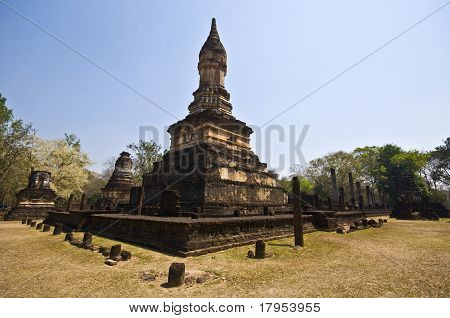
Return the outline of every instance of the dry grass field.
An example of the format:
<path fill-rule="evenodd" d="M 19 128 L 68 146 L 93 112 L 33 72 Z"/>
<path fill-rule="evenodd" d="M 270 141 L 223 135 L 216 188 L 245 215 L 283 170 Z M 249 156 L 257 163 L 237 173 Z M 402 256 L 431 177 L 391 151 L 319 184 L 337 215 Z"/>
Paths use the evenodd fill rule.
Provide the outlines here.
<path fill-rule="evenodd" d="M 273 254 L 271 258 L 263 260 L 248 259 L 246 255 L 250 245 L 194 258 L 181 259 L 147 249 L 125 244 L 121 245 L 133 253 L 133 259 L 111 267 L 104 264 L 104 257 L 98 253 L 74 247 L 63 241 L 64 235 L 54 236 L 36 230 L 16 222 L 0 222 L 0 297 L 7 297 L 450 297 L 450 277 L 448 271 L 450 267 L 450 223 L 447 218 L 438 222 L 418 221 L 398 221 L 390 219 L 382 229 L 370 229 L 343 235 L 332 233 L 316 232 L 305 235 L 305 248 L 298 250 L 292 249 L 293 238 L 268 242 L 267 251 Z M 169 289 L 161 286 L 167 281 L 168 266 L 175 261 L 185 262 L 189 276 L 199 277 L 207 273 L 210 278 L 206 283 L 188 285 Z M 113 241 L 95 237 L 94 244 L 112 245 Z M 83 233 L 77 233 L 76 237 L 81 237 Z"/>

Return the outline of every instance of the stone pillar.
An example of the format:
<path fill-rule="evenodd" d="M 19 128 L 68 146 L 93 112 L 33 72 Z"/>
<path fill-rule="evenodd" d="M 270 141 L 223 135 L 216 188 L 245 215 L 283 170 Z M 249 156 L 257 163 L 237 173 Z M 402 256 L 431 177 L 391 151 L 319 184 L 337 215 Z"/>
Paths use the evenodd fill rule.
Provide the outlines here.
<path fill-rule="evenodd" d="M 335 168 L 331 168 L 330 171 L 331 175 L 332 187 L 331 186 L 332 192 L 332 198 L 333 206 L 338 200 L 338 195 L 339 197 L 337 185 L 336 172 Z"/>
<path fill-rule="evenodd" d="M 67 204 L 66 211 L 70 211 L 72 203 L 73 203 L 73 199 L 74 197 L 73 193 L 71 194 L 70 194 Z"/>
<path fill-rule="evenodd" d="M 85 209 L 86 201 L 86 197 L 85 193 L 83 193 L 81 198 L 80 205 L 80 211 L 83 211 Z"/>
<path fill-rule="evenodd" d="M 341 211 L 345 211 L 345 198 L 344 189 L 345 188 L 341 187 L 339 189 L 339 206 Z"/>
<path fill-rule="evenodd" d="M 321 210 L 323 210 L 323 203 L 321 198 L 320 195 L 316 194 L 317 198 L 316 196 L 316 201 L 318 205 L 318 209 Z"/>
<path fill-rule="evenodd" d="M 53 235 L 58 235 L 62 233 L 62 224 L 60 223 L 56 223 L 54 228 Z"/>
<path fill-rule="evenodd" d="M 370 209 L 372 209 L 372 206 L 371 201 L 372 203 L 371 197 L 371 193 L 370 186 L 367 185 L 366 188 L 366 198 L 369 210 Z"/>
<path fill-rule="evenodd" d="M 43 232 L 49 232 L 51 228 L 52 227 L 48 224 L 44 224 L 43 228 Z"/>
<path fill-rule="evenodd" d="M 172 263 L 169 269 L 168 282 L 168 286 L 171 287 L 176 287 L 180 286 L 184 283 L 185 277 L 185 264 L 183 263 Z"/>
<path fill-rule="evenodd" d="M 22 224 L 26 224 L 27 223 L 27 219 L 25 218 L 26 219 L 22 219 Z"/>
<path fill-rule="evenodd" d="M 373 189 L 371 191 L 372 205 L 374 208 L 378 205 L 377 204 L 375 193 L 375 190 Z"/>
<path fill-rule="evenodd" d="M 266 256 L 266 245 L 263 240 L 259 240 L 256 242 L 255 251 L 255 258 L 258 259 L 264 259 Z"/>
<path fill-rule="evenodd" d="M 138 196 L 137 211 L 137 215 L 141 215 L 142 213 L 142 209 L 144 194 L 144 188 L 142 185 L 139 189 Z"/>
<path fill-rule="evenodd" d="M 351 172 L 349 172 L 348 175 L 349 180 L 349 184 L 351 200 L 351 204 L 352 208 L 356 207 L 356 200 L 355 196 L 354 185 L 353 176 Z"/>
<path fill-rule="evenodd" d="M 362 195 L 361 187 L 361 183 L 357 181 L 355 184 L 356 184 L 356 195 L 358 199 L 358 205 L 361 209 L 361 205 L 360 201 L 361 202 L 360 198 Z"/>
<path fill-rule="evenodd" d="M 37 222 L 36 221 L 32 221 L 30 225 L 32 228 L 35 227 Z"/>
<path fill-rule="evenodd" d="M 118 245 L 113 245 L 110 250 L 110 254 L 109 258 L 115 260 L 115 261 L 119 260 L 119 258 L 121 254 L 121 244 L 116 244 Z"/>
<path fill-rule="evenodd" d="M 330 197 L 327 197 L 328 208 L 329 210 L 333 210 L 333 206 L 332 201 Z"/>
<path fill-rule="evenodd" d="M 44 224 L 43 223 L 39 223 L 38 225 L 37 223 L 36 230 L 41 230 L 42 229 Z"/>
<path fill-rule="evenodd" d="M 88 248 L 92 246 L 92 233 L 86 232 L 85 232 L 83 238 L 82 246 L 86 248 Z"/>
<path fill-rule="evenodd" d="M 294 220 L 294 228 L 295 242 L 295 246 L 299 246 L 302 247 L 304 246 L 303 233 L 303 223 L 301 205 L 300 183 L 297 177 L 293 177 L 292 184 L 293 182 L 293 198 Z"/>
<path fill-rule="evenodd" d="M 321 206 L 320 197 L 318 194 L 314 194 L 314 206 L 315 210 L 321 210 Z"/>
<path fill-rule="evenodd" d="M 26 225 L 31 225 L 32 219 L 28 218 L 26 222 Z"/>
<path fill-rule="evenodd" d="M 68 241 L 70 242 L 74 239 L 73 234 L 71 231 L 70 233 L 66 233 L 64 241 Z"/>

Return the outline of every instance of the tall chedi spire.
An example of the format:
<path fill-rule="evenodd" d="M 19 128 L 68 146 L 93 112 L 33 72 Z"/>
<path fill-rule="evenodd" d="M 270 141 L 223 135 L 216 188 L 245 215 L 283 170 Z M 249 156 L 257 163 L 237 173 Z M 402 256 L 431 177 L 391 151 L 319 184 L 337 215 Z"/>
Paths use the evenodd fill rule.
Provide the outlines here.
<path fill-rule="evenodd" d="M 215 17 L 212 20 L 210 33 L 200 52 L 199 57 L 198 69 L 200 77 L 199 88 L 193 93 L 194 97 L 194 101 L 189 106 L 190 113 L 199 112 L 208 109 L 215 109 L 223 112 L 227 114 L 231 114 L 232 107 L 229 101 L 230 97 L 224 86 L 224 80 L 227 70 L 227 54 L 218 34 Z"/>

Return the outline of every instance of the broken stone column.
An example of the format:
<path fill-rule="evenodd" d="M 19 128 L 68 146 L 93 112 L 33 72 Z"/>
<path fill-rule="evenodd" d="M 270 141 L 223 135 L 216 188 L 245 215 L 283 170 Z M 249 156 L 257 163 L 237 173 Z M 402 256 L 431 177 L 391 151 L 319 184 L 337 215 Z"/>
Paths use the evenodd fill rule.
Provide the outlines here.
<path fill-rule="evenodd" d="M 314 197 L 314 206 L 315 210 L 321 210 L 321 206 L 320 197 L 318 194 L 315 194 Z"/>
<path fill-rule="evenodd" d="M 255 258 L 260 259 L 264 259 L 266 256 L 266 245 L 264 241 L 260 240 L 259 239 L 256 243 L 255 250 Z M 296 244 L 296 246 L 300 246 L 298 245 Z"/>
<path fill-rule="evenodd" d="M 361 211 L 363 211 L 363 198 L 361 189 L 361 185 L 360 182 L 357 181 L 356 184 L 356 193 L 358 200 L 358 205 Z"/>
<path fill-rule="evenodd" d="M 121 244 L 116 244 L 118 245 L 113 245 L 110 250 L 110 254 L 109 258 L 114 260 L 116 261 L 120 260 L 121 250 Z"/>
<path fill-rule="evenodd" d="M 51 226 L 48 224 L 44 224 L 43 228 L 43 232 L 49 232 L 51 230 Z"/>
<path fill-rule="evenodd" d="M 92 233 L 86 232 L 85 231 L 83 238 L 82 246 L 85 248 L 88 248 L 92 246 L 92 235 L 93 237 Z"/>
<path fill-rule="evenodd" d="M 371 189 L 370 193 L 372 206 L 375 210 L 376 207 L 376 202 L 375 193 L 374 189 Z"/>
<path fill-rule="evenodd" d="M 36 221 L 32 221 L 30 225 L 32 228 L 35 227 L 37 222 Z"/>
<path fill-rule="evenodd" d="M 338 195 L 339 197 L 337 185 L 336 172 L 335 168 L 331 168 L 330 170 L 331 176 L 332 185 L 331 189 L 332 191 L 332 198 L 333 204 L 338 201 Z"/>
<path fill-rule="evenodd" d="M 26 222 L 26 225 L 31 225 L 32 219 L 28 218 Z"/>
<path fill-rule="evenodd" d="M 168 282 L 168 286 L 171 287 L 176 287 L 180 286 L 184 283 L 185 277 L 185 264 L 183 263 L 172 263 L 169 269 Z"/>
<path fill-rule="evenodd" d="M 26 224 L 27 223 L 27 219 L 22 219 L 22 224 Z"/>
<path fill-rule="evenodd" d="M 56 223 L 54 228 L 53 235 L 60 235 L 62 232 L 62 224 L 60 223 Z"/>
<path fill-rule="evenodd" d="M 72 194 L 70 194 L 67 205 L 66 210 L 66 211 L 70 211 L 71 207 L 71 206 L 73 202 L 74 195 Z"/>
<path fill-rule="evenodd" d="M 72 232 L 68 232 L 70 233 L 66 233 L 64 241 L 68 241 L 70 242 L 74 239 L 73 234 Z"/>
<path fill-rule="evenodd" d="M 349 172 L 348 175 L 349 180 L 349 184 L 351 200 L 351 204 L 352 208 L 356 207 L 356 200 L 355 196 L 354 185 L 353 176 L 351 172 Z"/>
<path fill-rule="evenodd" d="M 36 230 L 41 230 L 42 229 L 44 224 L 43 223 L 39 223 L 38 225 L 37 223 Z"/>
<path fill-rule="evenodd" d="M 83 193 L 81 198 L 80 205 L 80 211 L 84 211 L 85 210 L 86 202 L 86 195 L 87 194 Z"/>
<path fill-rule="evenodd" d="M 370 186 L 367 185 L 366 188 L 366 197 L 369 210 L 370 209 L 372 209 L 372 206 L 371 201 L 372 203 L 371 197 L 371 193 Z"/>
<path fill-rule="evenodd" d="M 339 189 L 339 207 L 341 211 L 345 211 L 345 198 L 344 189 L 345 188 L 341 187 Z"/>
<path fill-rule="evenodd" d="M 327 197 L 328 208 L 329 210 L 333 210 L 333 206 L 332 201 L 330 197 Z"/>
<path fill-rule="evenodd" d="M 294 220 L 294 236 L 295 246 L 304 247 L 303 232 L 303 222 L 301 206 L 301 198 L 300 185 L 299 181 L 297 177 L 293 177 L 292 183 L 293 185 L 293 198 Z M 258 241 L 257 244 L 258 247 Z"/>
<path fill-rule="evenodd" d="M 144 194 L 144 188 L 142 185 L 139 189 L 138 196 L 137 211 L 137 215 L 141 215 L 142 213 L 142 209 Z"/>

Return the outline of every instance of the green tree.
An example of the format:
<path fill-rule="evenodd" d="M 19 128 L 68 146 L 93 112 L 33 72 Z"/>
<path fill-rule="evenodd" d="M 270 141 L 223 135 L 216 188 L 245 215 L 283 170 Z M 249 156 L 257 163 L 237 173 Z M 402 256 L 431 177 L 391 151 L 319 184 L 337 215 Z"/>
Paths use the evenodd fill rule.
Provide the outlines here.
<path fill-rule="evenodd" d="M 450 136 L 444 141 L 444 145 L 438 146 L 434 150 L 430 152 L 430 155 L 426 169 L 426 175 L 433 185 L 435 189 L 442 188 L 446 186 L 450 186 Z"/>
<path fill-rule="evenodd" d="M 15 194 L 26 185 L 31 167 L 31 149 L 33 140 L 32 135 L 35 132 L 30 124 L 25 124 L 22 120 L 14 118 L 12 110 L 6 106 L 6 99 L 0 93 L 0 203 L 5 202 L 9 204 L 13 204 L 15 200 Z"/>
<path fill-rule="evenodd" d="M 142 178 L 143 174 L 151 171 L 154 163 L 162 159 L 161 146 L 157 145 L 154 141 L 148 141 L 140 140 L 137 144 L 133 143 L 128 145 L 127 148 L 133 152 L 132 156 L 133 162 L 133 177 L 135 185 L 140 185 L 142 182 Z"/>
<path fill-rule="evenodd" d="M 67 197 L 72 193 L 77 192 L 81 192 L 88 181 L 89 175 L 88 167 L 91 163 L 87 154 L 81 151 L 79 140 L 75 142 L 73 138 L 67 138 L 67 134 L 65 139 L 45 140 L 35 137 L 33 151 L 33 163 L 36 170 L 42 170 L 49 171 L 52 175 L 52 186 L 57 194 L 63 197 Z"/>

